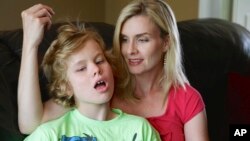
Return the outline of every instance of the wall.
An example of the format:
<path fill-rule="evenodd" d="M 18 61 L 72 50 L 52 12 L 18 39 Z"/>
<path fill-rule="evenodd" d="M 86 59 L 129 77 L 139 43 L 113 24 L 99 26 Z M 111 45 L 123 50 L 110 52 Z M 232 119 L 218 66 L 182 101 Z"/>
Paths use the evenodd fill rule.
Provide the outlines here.
<path fill-rule="evenodd" d="M 194 19 L 198 18 L 198 4 L 199 6 L 198 0 L 165 0 L 171 7 L 173 10 L 175 14 L 177 21 L 187 20 L 190 19 Z M 121 10 L 125 5 L 131 1 L 132 0 L 106 0 L 105 21 L 105 22 L 113 24 L 115 24 L 117 18 Z"/>
<path fill-rule="evenodd" d="M 230 21 L 231 17 L 231 13 L 232 1 L 230 0 L 199 0 L 199 18 L 205 18 L 209 17 L 222 19 Z"/>
<path fill-rule="evenodd" d="M 53 18 L 53 22 L 58 22 L 66 19 L 67 17 L 74 20 L 78 18 L 81 20 L 90 21 L 95 21 L 106 22 L 114 25 L 116 21 L 121 9 L 128 3 L 132 0 L 59 0 L 42 0 L 42 3 L 51 6 L 57 14 Z M 21 11 L 37 3 L 41 3 L 41 0 L 1 0 L 0 5 L 0 20 L 1 18 L 0 26 L 0 30 L 4 30 L 13 29 L 21 27 L 21 17 L 20 15 Z M 178 21 L 197 18 L 198 12 L 198 0 L 166 0 L 173 9 L 175 14 Z"/>
<path fill-rule="evenodd" d="M 176 16 L 177 21 L 181 21 L 185 20 L 194 19 L 198 18 L 198 8 L 199 4 L 198 0 L 164 0 L 168 2 L 168 3 L 172 8 Z"/>
<path fill-rule="evenodd" d="M 249 9 L 250 5 L 250 1 L 248 0 L 233 0 L 233 7 L 232 18 L 232 22 L 238 23 L 239 24 L 245 27 L 250 31 L 250 7 Z"/>
<path fill-rule="evenodd" d="M 42 3 L 48 5 L 52 7 L 56 13 L 56 14 L 53 18 L 53 22 L 58 22 L 64 20 L 68 17 L 69 17 L 74 20 L 78 18 L 82 20 L 91 21 L 104 21 L 104 16 L 105 7 L 103 6 L 105 2 L 104 0 L 42 0 Z M 17 28 L 21 27 L 21 17 L 20 15 L 21 11 L 37 3 L 41 3 L 41 0 L 1 0 L 0 5 L 0 30 L 5 30 Z"/>
<path fill-rule="evenodd" d="M 115 24 L 121 10 L 125 5 L 131 1 L 132 0 L 106 0 L 105 7 L 106 7 L 105 10 L 105 21 L 106 23 Z"/>

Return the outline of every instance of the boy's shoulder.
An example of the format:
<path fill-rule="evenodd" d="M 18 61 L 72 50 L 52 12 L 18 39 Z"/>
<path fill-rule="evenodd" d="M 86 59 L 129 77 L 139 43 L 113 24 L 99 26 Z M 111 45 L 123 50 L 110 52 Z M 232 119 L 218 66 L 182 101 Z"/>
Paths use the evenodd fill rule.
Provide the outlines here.
<path fill-rule="evenodd" d="M 59 128 L 59 127 L 64 125 L 68 121 L 72 119 L 72 115 L 74 111 L 74 109 L 73 109 L 69 111 L 62 116 L 58 118 L 44 123 L 39 126 L 40 129 L 44 129 L 42 128 L 48 129 Z"/>

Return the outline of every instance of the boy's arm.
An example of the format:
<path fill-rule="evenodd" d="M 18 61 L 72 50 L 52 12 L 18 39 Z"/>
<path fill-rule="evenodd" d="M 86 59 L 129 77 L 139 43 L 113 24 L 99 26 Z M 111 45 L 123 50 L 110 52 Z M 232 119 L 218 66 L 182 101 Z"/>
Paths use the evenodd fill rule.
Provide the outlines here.
<path fill-rule="evenodd" d="M 39 85 L 38 67 L 38 63 L 37 58 L 38 47 L 43 37 L 45 28 L 50 27 L 51 23 L 51 17 L 54 13 L 50 7 L 44 5 L 38 4 L 26 10 L 21 13 L 23 25 L 23 45 L 20 70 L 18 86 L 18 120 L 20 131 L 25 134 L 29 134 L 41 123 L 44 112 L 43 111 L 43 107 Z"/>

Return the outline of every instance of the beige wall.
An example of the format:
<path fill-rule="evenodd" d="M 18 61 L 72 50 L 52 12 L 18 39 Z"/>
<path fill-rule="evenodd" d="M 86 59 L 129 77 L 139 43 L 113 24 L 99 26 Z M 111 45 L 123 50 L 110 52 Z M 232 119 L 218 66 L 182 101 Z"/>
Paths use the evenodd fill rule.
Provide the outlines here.
<path fill-rule="evenodd" d="M 105 8 L 106 6 L 105 13 L 105 22 L 112 24 L 115 24 L 121 10 L 125 5 L 131 1 L 132 0 L 106 0 L 106 3 Z"/>
<path fill-rule="evenodd" d="M 164 0 L 168 2 L 168 3 L 172 8 L 176 16 L 177 20 L 177 21 L 181 21 L 190 19 L 194 19 L 198 18 L 198 7 L 199 3 L 198 1 L 200 0 Z"/>
<path fill-rule="evenodd" d="M 121 9 L 131 0 L 42 0 L 42 3 L 46 4 L 52 7 L 56 13 L 53 19 L 54 22 L 58 22 L 64 20 L 67 18 L 74 20 L 78 18 L 81 20 L 90 21 L 97 21 L 106 22 L 114 25 L 119 14 Z M 0 5 L 0 30 L 4 30 L 13 29 L 21 27 L 21 19 L 20 15 L 21 11 L 37 3 L 41 3 L 41 0 L 1 0 Z M 170 5 L 173 9 L 175 14 L 178 21 L 197 18 L 198 12 L 198 0 L 166 0 Z"/>
<path fill-rule="evenodd" d="M 0 3 L 0 30 L 4 30 L 17 28 L 21 27 L 21 17 L 20 15 L 21 11 L 37 3 L 41 3 L 46 4 L 52 7 L 56 13 L 57 14 L 53 17 L 53 21 L 56 22 L 60 21 L 65 20 L 70 17 L 70 19 L 74 20 L 78 18 L 82 20 L 91 21 L 104 21 L 104 16 L 105 6 L 104 8 L 105 1 L 103 0 L 1 0 Z"/>
<path fill-rule="evenodd" d="M 165 0 L 171 7 L 176 15 L 177 21 L 180 21 L 185 20 L 198 18 L 198 0 Z M 120 12 L 120 11 L 125 5 L 131 1 L 132 0 L 106 0 L 105 18 L 105 22 L 115 24 L 117 18 Z"/>

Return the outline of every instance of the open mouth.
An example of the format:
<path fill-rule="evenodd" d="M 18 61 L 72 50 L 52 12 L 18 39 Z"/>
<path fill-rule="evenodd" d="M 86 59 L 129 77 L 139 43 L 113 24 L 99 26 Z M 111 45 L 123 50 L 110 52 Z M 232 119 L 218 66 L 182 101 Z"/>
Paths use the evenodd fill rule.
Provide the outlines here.
<path fill-rule="evenodd" d="M 106 82 L 105 82 L 101 80 L 102 81 L 98 81 L 95 85 L 94 88 L 97 89 L 101 89 L 105 87 L 106 87 Z"/>
<path fill-rule="evenodd" d="M 130 59 L 128 60 L 130 65 L 136 65 L 140 64 L 143 60 L 141 59 Z"/>

